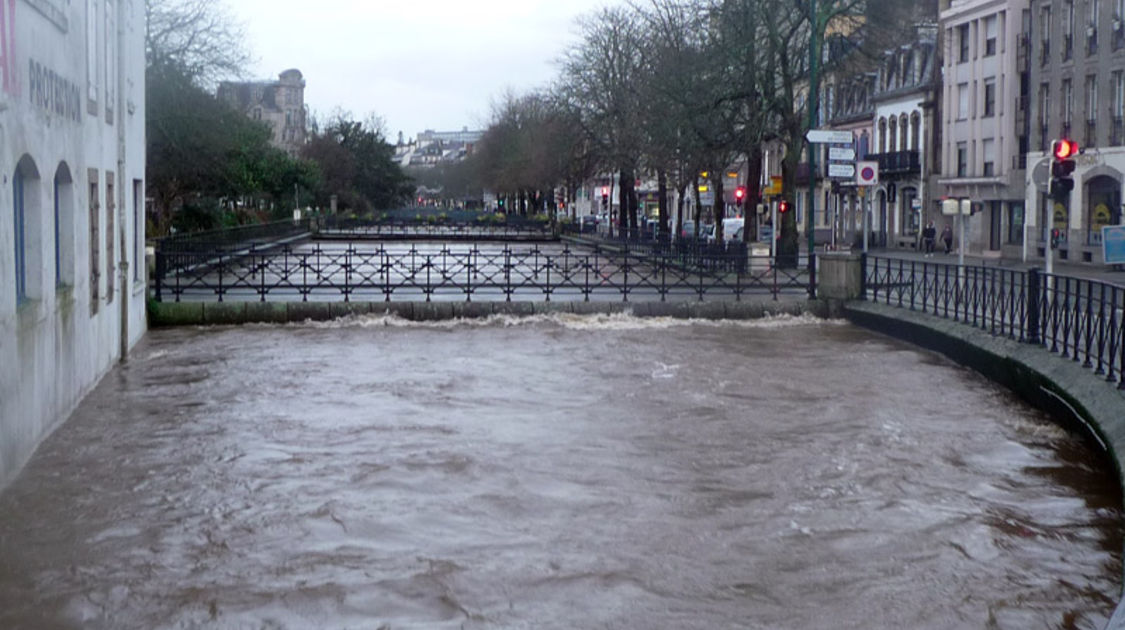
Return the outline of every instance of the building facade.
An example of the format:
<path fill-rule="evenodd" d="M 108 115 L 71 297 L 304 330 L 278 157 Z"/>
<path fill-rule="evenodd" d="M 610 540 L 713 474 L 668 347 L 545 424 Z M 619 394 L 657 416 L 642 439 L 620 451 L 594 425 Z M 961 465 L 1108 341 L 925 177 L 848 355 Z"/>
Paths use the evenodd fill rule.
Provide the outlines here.
<path fill-rule="evenodd" d="M 0 486 L 6 484 L 42 440 L 71 413 L 81 399 L 145 332 L 144 202 L 145 198 L 145 123 L 144 4 L 125 0 L 40 0 L 5 2 L 0 9 L 0 190 L 0 328 Z"/>
<path fill-rule="evenodd" d="M 272 145 L 283 150 L 292 156 L 297 156 L 307 140 L 307 110 L 304 97 L 306 84 L 301 72 L 295 68 L 280 73 L 278 81 L 252 82 L 222 82 L 218 88 L 217 97 L 254 120 L 263 122 L 272 130 Z"/>
<path fill-rule="evenodd" d="M 1034 92 L 1030 113 L 1034 124 L 1028 160 L 1033 175 L 1025 186 L 1029 209 L 1025 259 L 1044 256 L 1049 230 L 1059 228 L 1061 239 L 1058 257 L 1076 262 L 1103 263 L 1102 227 L 1122 224 L 1122 185 L 1125 173 L 1125 0 L 1036 0 L 1031 3 L 1028 34 L 1032 63 L 1030 83 Z M 1074 175 L 1075 187 L 1067 199 L 1053 200 L 1047 194 L 1052 140 L 1065 138 L 1077 141 L 1082 148 Z"/>
<path fill-rule="evenodd" d="M 937 184 L 939 197 L 970 199 L 976 211 L 968 222 L 967 238 L 969 251 L 997 257 L 1018 255 L 1023 247 L 1025 207 L 1025 159 L 1028 140 L 1026 87 L 1028 82 L 1027 49 L 1023 44 L 1025 0 L 953 0 L 944 2 L 940 15 L 944 50 L 943 83 L 941 103 L 942 125 L 941 169 Z"/>
<path fill-rule="evenodd" d="M 935 207 L 928 180 L 932 170 L 936 107 L 935 97 L 940 85 L 940 57 L 935 27 L 917 27 L 918 37 L 915 42 L 886 52 L 880 65 L 874 90 L 875 116 L 870 159 L 879 163 L 880 181 L 874 192 L 874 228 L 883 246 L 914 249 L 917 245 L 920 231 L 925 223 L 925 209 Z"/>

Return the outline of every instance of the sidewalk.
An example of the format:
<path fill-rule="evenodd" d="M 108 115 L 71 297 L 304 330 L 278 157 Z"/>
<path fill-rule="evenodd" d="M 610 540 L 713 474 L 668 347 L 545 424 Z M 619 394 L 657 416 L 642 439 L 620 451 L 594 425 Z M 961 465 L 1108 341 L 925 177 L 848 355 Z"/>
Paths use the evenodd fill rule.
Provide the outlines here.
<path fill-rule="evenodd" d="M 1054 264 L 1054 274 L 1089 279 L 1114 284 L 1125 287 L 1125 268 L 1101 265 L 1081 264 L 1055 259 Z M 948 255 L 939 250 L 929 258 L 920 252 L 897 249 L 881 249 L 871 248 L 868 254 L 881 257 L 935 263 L 958 264 L 958 257 L 956 250 Z M 1042 260 L 1030 260 L 1026 262 L 1021 260 L 1003 259 L 992 257 L 985 257 L 978 254 L 965 254 L 965 265 L 993 267 L 1024 270 L 1034 267 L 1043 270 L 1046 263 Z"/>

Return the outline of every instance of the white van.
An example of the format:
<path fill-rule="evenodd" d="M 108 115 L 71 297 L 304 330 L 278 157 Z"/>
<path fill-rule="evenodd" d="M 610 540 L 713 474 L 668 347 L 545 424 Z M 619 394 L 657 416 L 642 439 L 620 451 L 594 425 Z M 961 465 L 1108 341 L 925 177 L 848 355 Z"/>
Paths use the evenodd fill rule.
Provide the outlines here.
<path fill-rule="evenodd" d="M 723 234 L 724 242 L 729 242 L 742 239 L 742 231 L 744 228 L 745 218 L 727 218 L 723 220 Z M 715 233 L 713 231 L 707 240 L 710 242 L 715 242 Z"/>

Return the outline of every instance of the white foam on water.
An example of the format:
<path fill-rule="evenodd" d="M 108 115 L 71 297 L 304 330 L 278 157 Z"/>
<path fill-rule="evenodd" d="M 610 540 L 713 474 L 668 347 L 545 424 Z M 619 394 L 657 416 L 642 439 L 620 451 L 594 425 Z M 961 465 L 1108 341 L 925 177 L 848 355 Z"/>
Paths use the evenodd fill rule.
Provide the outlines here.
<path fill-rule="evenodd" d="M 785 315 L 767 315 L 761 318 L 746 320 L 731 320 L 689 319 L 666 317 L 637 317 L 630 310 L 622 313 L 606 314 L 578 314 L 560 313 L 524 316 L 503 314 L 479 318 L 462 318 L 432 321 L 416 321 L 407 319 L 393 313 L 353 315 L 327 321 L 310 321 L 282 325 L 324 329 L 383 328 L 405 328 L 447 330 L 466 328 L 499 328 L 550 325 L 578 331 L 619 331 L 662 330 L 691 326 L 718 328 L 729 327 L 760 329 L 776 329 L 809 326 L 834 326 L 847 325 L 844 320 L 826 320 L 807 313 L 799 316 Z"/>

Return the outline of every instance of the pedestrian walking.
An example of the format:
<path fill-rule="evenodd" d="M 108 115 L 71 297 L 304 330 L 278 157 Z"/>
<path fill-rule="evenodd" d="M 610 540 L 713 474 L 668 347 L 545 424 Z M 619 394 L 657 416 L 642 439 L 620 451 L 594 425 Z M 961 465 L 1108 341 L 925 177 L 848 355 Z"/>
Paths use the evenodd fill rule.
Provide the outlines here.
<path fill-rule="evenodd" d="M 945 246 L 945 253 L 948 254 L 952 251 L 953 234 L 951 226 L 947 223 L 945 225 L 941 234 L 941 239 Z"/>
<path fill-rule="evenodd" d="M 922 235 L 925 257 L 932 257 L 934 251 L 936 234 L 936 229 L 932 221 L 930 221 L 923 230 Z"/>

